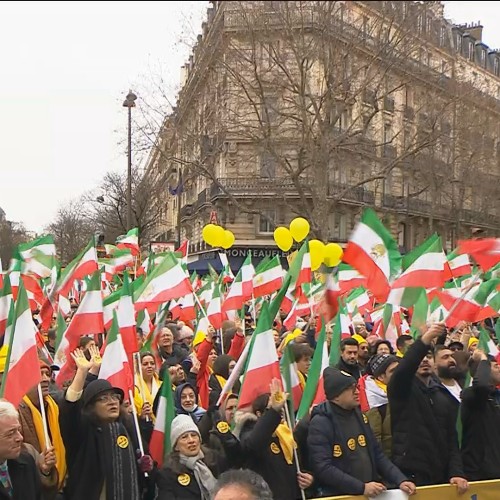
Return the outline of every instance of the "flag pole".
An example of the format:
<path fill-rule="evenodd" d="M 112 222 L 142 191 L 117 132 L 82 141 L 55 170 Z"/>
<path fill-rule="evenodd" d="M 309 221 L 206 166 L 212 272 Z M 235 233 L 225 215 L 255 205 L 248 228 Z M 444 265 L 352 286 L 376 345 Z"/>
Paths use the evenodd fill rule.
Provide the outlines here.
<path fill-rule="evenodd" d="M 46 447 L 47 450 L 50 446 L 51 448 L 51 443 L 49 435 L 46 414 L 41 386 L 40 382 L 37 387 L 40 407 L 40 411 L 42 420 L 44 436 Z M 41 450 L 44 451 L 46 450 Z"/>
<path fill-rule="evenodd" d="M 193 294 L 195 298 L 195 300 L 202 313 L 204 317 L 208 320 L 208 317 L 196 293 L 194 291 Z"/>
<path fill-rule="evenodd" d="M 141 457 L 145 455 L 144 450 L 142 439 L 142 438 L 139 426 L 138 417 L 134 402 L 132 390 L 130 388 L 129 390 L 129 398 L 132 409 L 134 424 L 135 430 L 137 435 L 140 453 L 141 453 Z M 144 473 L 146 478 L 147 476 L 148 478 L 148 473 Z"/>
<path fill-rule="evenodd" d="M 478 281 L 481 274 L 481 272 L 477 272 L 472 278 L 472 280 L 470 284 L 465 288 L 460 297 L 456 299 L 443 321 L 445 322 L 450 318 L 453 313 L 463 300 L 467 294 Z"/>
<path fill-rule="evenodd" d="M 288 406 L 288 401 L 286 401 L 284 407 L 286 420 L 289 427 L 293 434 L 293 427 L 291 422 L 291 418 Z M 296 467 L 297 473 L 301 473 L 300 465 L 298 457 L 297 450 L 295 446 L 293 446 L 293 450 L 294 460 Z M 301 496 L 302 500 L 306 500 L 306 498 L 305 493 L 303 489 L 300 489 L 301 493 Z"/>

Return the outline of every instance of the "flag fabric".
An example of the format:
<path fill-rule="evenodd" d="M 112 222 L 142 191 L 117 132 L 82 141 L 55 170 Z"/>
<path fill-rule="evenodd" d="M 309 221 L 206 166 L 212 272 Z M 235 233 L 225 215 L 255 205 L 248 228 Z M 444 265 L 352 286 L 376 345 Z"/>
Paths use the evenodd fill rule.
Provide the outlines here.
<path fill-rule="evenodd" d="M 308 375 L 301 402 L 297 414 L 297 420 L 299 420 L 309 413 L 311 406 L 318 404 L 326 400 L 323 384 L 323 372 L 325 368 L 329 366 L 329 358 L 326 340 L 326 329 L 323 322 L 309 370 Z"/>
<path fill-rule="evenodd" d="M 274 378 L 281 379 L 278 358 L 274 341 L 272 326 L 272 321 L 269 315 L 268 303 L 264 302 L 258 321 L 256 329 L 251 339 L 246 368 L 240 391 L 238 406 L 240 408 L 249 407 L 257 396 L 269 392 L 269 385 Z"/>
<path fill-rule="evenodd" d="M 163 383 L 161 387 L 156 418 L 149 445 L 149 452 L 154 461 L 158 464 L 158 468 L 162 467 L 165 458 L 172 448 L 172 444 L 170 440 L 170 432 L 172 422 L 176 415 L 172 387 L 168 371 L 166 369 Z"/>
<path fill-rule="evenodd" d="M 4 342 L 4 337 L 6 329 L 11 303 L 13 300 L 12 290 L 11 289 L 9 277 L 10 276 L 6 275 L 3 282 L 3 287 L 0 292 L 0 348 Z"/>
<path fill-rule="evenodd" d="M 500 238 L 487 238 L 485 239 L 459 241 L 458 252 L 461 254 L 468 254 L 473 257 L 480 267 L 485 271 L 500 263 Z"/>
<path fill-rule="evenodd" d="M 219 257 L 221 261 L 222 265 L 221 276 L 222 283 L 232 283 L 234 279 L 234 276 L 229 264 L 229 262 L 226 254 L 222 252 L 219 252 Z"/>
<path fill-rule="evenodd" d="M 103 316 L 104 328 L 107 332 L 111 326 L 113 318 L 113 313 L 118 307 L 120 301 L 121 293 L 121 289 L 118 289 L 103 299 Z"/>
<path fill-rule="evenodd" d="M 136 256 L 140 254 L 139 242 L 138 238 L 139 234 L 138 228 L 134 228 L 129 230 L 127 234 L 123 236 L 117 237 L 117 245 L 116 245 L 118 249 L 130 249 L 132 255 Z"/>
<path fill-rule="evenodd" d="M 39 278 L 47 278 L 52 276 L 53 270 L 56 265 L 56 249 L 52 235 L 47 235 L 26 243 L 20 244 L 18 248 L 21 257 L 25 263 L 23 267 L 23 273 L 28 274 L 33 274 Z"/>
<path fill-rule="evenodd" d="M 136 327 L 135 312 L 132 297 L 132 292 L 129 280 L 128 273 L 125 272 L 123 278 L 123 285 L 121 289 L 121 293 L 116 312 L 117 316 L 119 331 L 123 344 L 123 346 L 128 357 L 129 363 L 129 368 L 133 367 L 132 354 L 139 351 L 137 340 Z"/>
<path fill-rule="evenodd" d="M 185 273 L 176 257 L 170 251 L 154 269 L 151 274 L 147 276 L 142 286 L 134 293 L 135 304 L 137 310 L 143 309 L 149 305 L 158 305 L 173 299 L 178 299 L 193 291 L 191 285 L 189 278 Z"/>
<path fill-rule="evenodd" d="M 184 240 L 182 244 L 180 245 L 178 249 L 175 250 L 175 252 L 180 254 L 182 258 L 187 258 L 188 254 L 189 244 L 189 240 Z"/>
<path fill-rule="evenodd" d="M 106 347 L 103 356 L 98 378 L 108 380 L 113 387 L 117 387 L 123 390 L 125 395 L 125 400 L 129 399 L 129 391 L 133 386 L 133 380 L 132 373 L 119 329 L 117 312 L 115 310 L 112 325 L 106 340 Z M 130 404 L 134 404 L 132 400 Z"/>
<path fill-rule="evenodd" d="M 255 298 L 261 297 L 272 293 L 280 289 L 283 279 L 283 270 L 278 256 L 275 256 L 262 266 L 259 265 L 255 271 L 255 276 L 253 280 L 253 293 Z"/>
<path fill-rule="evenodd" d="M 416 248 L 402 259 L 402 263 L 404 271 L 392 284 L 392 288 L 420 287 L 427 288 L 441 288 L 446 280 L 447 268 L 448 263 L 442 247 L 441 238 L 435 234 L 429 238 L 426 242 Z"/>
<path fill-rule="evenodd" d="M 284 391 L 290 395 L 293 405 L 294 413 L 298 409 L 302 398 L 303 390 L 301 386 L 298 374 L 298 370 L 293 357 L 290 342 L 285 348 L 283 355 L 280 361 L 280 368 L 282 375 L 282 379 Z"/>
<path fill-rule="evenodd" d="M 367 279 L 367 285 L 379 302 L 385 302 L 390 292 L 390 280 L 399 273 L 401 266 L 401 258 L 396 244 L 389 232 L 383 225 L 373 210 L 365 208 L 360 222 L 356 226 L 349 240 L 343 256 L 343 261 L 358 270 Z"/>
<path fill-rule="evenodd" d="M 37 330 L 33 322 L 26 292 L 22 283 L 19 286 L 18 297 L 15 306 L 15 316 L 9 343 L 4 374 L 0 390 L 1 396 L 9 401 L 17 407 L 26 393 L 39 383 L 41 380 L 38 358 L 36 338 Z"/>
<path fill-rule="evenodd" d="M 337 279 L 340 290 L 343 293 L 347 292 L 351 290 L 360 286 L 366 286 L 366 278 L 350 265 L 344 263 L 340 263 L 338 267 Z"/>
<path fill-rule="evenodd" d="M 96 272 L 98 269 L 97 256 L 93 237 L 86 247 L 63 271 L 57 285 L 58 294 L 68 297 L 73 286 L 74 281 L 81 279 Z"/>
<path fill-rule="evenodd" d="M 219 329 L 222 327 L 222 323 L 223 319 L 221 297 L 219 284 L 215 283 L 214 290 L 206 311 L 208 319 L 210 323 L 215 329 Z"/>
<path fill-rule="evenodd" d="M 251 298 L 253 290 L 253 279 L 255 271 L 252 264 L 250 254 L 248 254 L 230 288 L 222 306 L 222 311 L 238 310 L 242 308 L 245 302 Z"/>
<path fill-rule="evenodd" d="M 326 284 L 324 296 L 324 306 L 322 311 L 326 321 L 331 321 L 337 314 L 339 307 L 339 299 L 341 292 L 339 285 L 335 280 L 334 276 L 331 273 L 326 276 Z"/>
<path fill-rule="evenodd" d="M 472 272 L 472 268 L 468 254 L 459 254 L 456 250 L 447 256 L 448 272 L 448 279 L 453 278 L 457 278 L 463 276 L 469 276 Z"/>
<path fill-rule="evenodd" d="M 310 283 L 312 279 L 311 262 L 308 241 L 305 241 L 300 248 L 293 260 L 290 264 L 288 273 L 291 277 L 291 287 L 293 287 L 295 291 L 299 291 L 302 284 Z"/>
<path fill-rule="evenodd" d="M 346 303 L 348 312 L 352 315 L 356 312 L 363 313 L 373 310 L 372 301 L 364 287 L 359 287 L 359 288 L 352 290 L 346 299 Z"/>

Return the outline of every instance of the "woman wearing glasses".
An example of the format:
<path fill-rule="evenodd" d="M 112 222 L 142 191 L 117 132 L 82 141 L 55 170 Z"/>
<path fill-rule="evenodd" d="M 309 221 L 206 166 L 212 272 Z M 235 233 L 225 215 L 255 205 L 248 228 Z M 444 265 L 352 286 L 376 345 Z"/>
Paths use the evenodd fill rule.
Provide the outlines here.
<path fill-rule="evenodd" d="M 84 391 L 84 386 L 89 370 L 98 367 L 101 361 L 98 353 L 94 353 L 89 362 L 81 351 L 77 350 L 73 355 L 77 368 L 76 374 L 66 393 L 60 408 L 60 422 L 61 430 L 66 447 L 68 474 L 65 492 L 66 496 L 72 500 L 98 500 L 102 498 L 110 499 L 137 500 L 141 499 L 140 486 L 144 472 L 150 472 L 153 464 L 151 458 L 147 455 L 138 460 L 137 455 L 138 444 L 130 419 L 122 405 L 124 394 L 122 390 L 113 386 L 106 380 L 95 380 L 89 383 Z"/>

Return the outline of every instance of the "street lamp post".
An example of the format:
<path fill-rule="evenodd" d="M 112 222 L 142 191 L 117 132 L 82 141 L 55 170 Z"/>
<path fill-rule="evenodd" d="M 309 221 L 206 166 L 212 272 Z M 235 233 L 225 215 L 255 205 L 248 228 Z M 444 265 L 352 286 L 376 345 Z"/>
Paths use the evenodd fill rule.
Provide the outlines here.
<path fill-rule="evenodd" d="M 123 107 L 128 107 L 128 151 L 127 186 L 127 230 L 132 229 L 132 159 L 132 144 L 131 121 L 131 111 L 134 106 L 135 108 L 135 103 L 137 96 L 130 90 L 123 103 Z"/>

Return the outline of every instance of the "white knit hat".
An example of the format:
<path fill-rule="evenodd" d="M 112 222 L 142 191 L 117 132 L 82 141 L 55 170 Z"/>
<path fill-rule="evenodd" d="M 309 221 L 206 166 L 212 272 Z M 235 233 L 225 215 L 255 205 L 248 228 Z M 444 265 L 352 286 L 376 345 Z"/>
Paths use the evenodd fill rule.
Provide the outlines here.
<path fill-rule="evenodd" d="M 181 414 L 175 417 L 172 422 L 170 434 L 171 438 L 171 444 L 173 448 L 178 440 L 184 433 L 190 432 L 194 432 L 198 434 L 201 440 L 201 435 L 199 430 L 192 418 L 188 415 Z"/>

